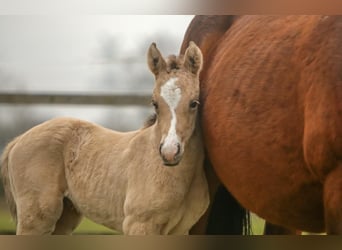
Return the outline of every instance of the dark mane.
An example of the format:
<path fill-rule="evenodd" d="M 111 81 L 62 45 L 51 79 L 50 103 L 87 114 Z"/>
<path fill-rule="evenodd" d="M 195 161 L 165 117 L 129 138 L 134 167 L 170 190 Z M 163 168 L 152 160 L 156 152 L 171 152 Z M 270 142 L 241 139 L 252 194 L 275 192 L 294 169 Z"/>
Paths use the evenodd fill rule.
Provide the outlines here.
<path fill-rule="evenodd" d="M 176 71 L 182 68 L 183 63 L 184 65 L 184 60 L 182 55 L 178 56 L 178 57 L 174 55 L 170 55 L 167 59 L 166 61 L 167 65 L 167 72 Z"/>
<path fill-rule="evenodd" d="M 151 114 L 149 117 L 148 117 L 144 123 L 143 129 L 150 127 L 155 124 L 156 120 L 157 120 L 157 116 L 156 113 Z"/>

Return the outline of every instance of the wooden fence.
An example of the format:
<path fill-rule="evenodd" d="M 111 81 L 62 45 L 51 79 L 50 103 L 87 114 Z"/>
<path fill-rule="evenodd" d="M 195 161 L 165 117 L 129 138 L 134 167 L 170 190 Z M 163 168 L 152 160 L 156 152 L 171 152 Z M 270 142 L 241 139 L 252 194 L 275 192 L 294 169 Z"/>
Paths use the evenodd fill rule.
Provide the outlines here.
<path fill-rule="evenodd" d="M 36 93 L 0 92 L 0 103 L 13 104 L 63 104 L 86 105 L 106 105 L 127 106 L 131 105 L 140 106 L 145 106 L 150 105 L 151 99 L 151 94 L 107 94 L 77 93 Z"/>

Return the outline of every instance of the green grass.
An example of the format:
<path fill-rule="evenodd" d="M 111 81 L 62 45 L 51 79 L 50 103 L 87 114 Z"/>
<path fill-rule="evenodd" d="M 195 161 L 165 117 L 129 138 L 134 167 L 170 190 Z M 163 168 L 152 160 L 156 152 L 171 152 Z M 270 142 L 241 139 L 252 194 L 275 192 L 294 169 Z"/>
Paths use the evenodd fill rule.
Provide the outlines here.
<path fill-rule="evenodd" d="M 5 233 L 14 232 L 15 230 L 15 224 L 11 217 L 9 212 L 7 210 L 1 209 L 0 209 L 0 234 Z"/>
<path fill-rule="evenodd" d="M 251 214 L 251 220 L 252 234 L 255 235 L 261 235 L 263 234 L 265 221 L 256 215 L 252 213 Z"/>
<path fill-rule="evenodd" d="M 110 229 L 106 227 L 95 223 L 86 218 L 84 218 L 78 227 L 75 229 L 74 234 L 119 234 L 119 233 Z"/>
<path fill-rule="evenodd" d="M 95 223 L 86 218 L 84 218 L 78 227 L 75 229 L 74 234 L 117 234 L 119 233 L 108 228 L 101 225 Z M 0 209 L 0 234 L 8 233 L 10 232 L 14 233 L 15 229 L 15 225 L 9 213 L 6 209 Z M 264 226 L 264 222 L 265 221 L 260 218 L 253 214 L 251 215 L 252 223 L 252 233 L 255 235 L 259 235 L 263 233 Z"/>
<path fill-rule="evenodd" d="M 78 227 L 75 229 L 74 234 L 118 234 L 118 232 L 112 230 L 104 226 L 95 223 L 85 218 L 84 218 Z M 14 233 L 15 231 L 15 225 L 8 211 L 4 209 L 0 209 L 0 234 L 6 234 L 10 232 Z"/>

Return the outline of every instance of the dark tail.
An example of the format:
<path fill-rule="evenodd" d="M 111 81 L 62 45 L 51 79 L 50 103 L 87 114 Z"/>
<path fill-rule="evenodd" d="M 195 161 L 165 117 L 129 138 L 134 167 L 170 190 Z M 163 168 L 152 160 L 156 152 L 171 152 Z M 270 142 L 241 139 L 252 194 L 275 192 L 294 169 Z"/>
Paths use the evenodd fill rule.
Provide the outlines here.
<path fill-rule="evenodd" d="M 10 210 L 11 215 L 15 222 L 16 224 L 17 218 L 17 214 L 15 201 L 11 190 L 10 183 L 10 179 L 8 171 L 8 161 L 9 155 L 12 149 L 15 145 L 19 137 L 18 137 L 12 141 L 7 145 L 2 154 L 1 161 L 1 172 L 2 182 L 4 189 L 6 200 Z"/>
<path fill-rule="evenodd" d="M 215 196 L 211 211 L 210 212 L 206 233 L 210 235 L 248 235 L 252 234 L 250 214 L 249 211 L 242 207 L 238 202 L 222 184 L 218 189 L 218 190 Z"/>

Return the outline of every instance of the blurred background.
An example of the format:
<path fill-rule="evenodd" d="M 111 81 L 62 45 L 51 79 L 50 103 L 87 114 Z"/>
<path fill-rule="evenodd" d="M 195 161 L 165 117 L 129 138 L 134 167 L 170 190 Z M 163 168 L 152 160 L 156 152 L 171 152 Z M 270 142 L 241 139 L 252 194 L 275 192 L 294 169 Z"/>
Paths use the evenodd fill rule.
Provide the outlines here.
<path fill-rule="evenodd" d="M 0 93 L 15 93 L 102 94 L 118 94 L 137 93 L 150 95 L 153 88 L 154 78 L 147 66 L 146 59 L 147 49 L 152 42 L 156 42 L 158 47 L 164 56 L 171 54 L 178 54 L 185 31 L 193 16 L 179 15 L 79 15 L 64 16 L 60 15 L 9 15 L 0 17 Z M 0 152 L 11 139 L 37 124 L 57 116 L 71 116 L 87 120 L 115 130 L 126 131 L 140 128 L 148 115 L 152 113 L 152 109 L 148 106 L 124 106 L 33 104 L 34 105 L 0 103 Z M 14 229 L 13 223 L 9 216 L 7 207 L 4 201 L 2 186 L 0 184 L 0 234 Z M 77 231 L 101 230 L 108 233 L 112 232 L 85 220 Z"/>
<path fill-rule="evenodd" d="M 7 93 L 14 94 L 19 93 L 30 94 L 34 93 L 98 95 L 105 94 L 141 94 L 150 95 L 153 88 L 154 78 L 147 66 L 146 59 L 147 50 L 152 42 L 156 42 L 158 47 L 164 56 L 171 54 L 178 54 L 186 29 L 193 16 L 189 15 L 0 15 L 0 93 Z M 140 128 L 148 115 L 152 113 L 152 108 L 147 105 L 143 106 L 78 105 L 0 103 L 0 153 L 10 140 L 32 127 L 44 121 L 59 116 L 69 116 L 84 119 L 101 125 L 114 130 L 127 131 Z M 0 182 L 0 234 L 14 233 L 15 227 L 4 200 L 2 186 Z M 84 219 L 75 233 L 87 233 L 116 234 L 113 231 Z M 253 215 L 253 234 L 260 234 L 263 229 L 263 221 Z"/>
<path fill-rule="evenodd" d="M 12 92 L 87 93 L 126 93 L 135 92 L 150 94 L 153 87 L 153 76 L 147 68 L 146 57 L 147 49 L 152 42 L 156 42 L 163 55 L 178 54 L 184 33 L 192 17 L 175 15 L 161 16 L 156 15 L 150 16 L 91 15 L 85 16 L 56 16 L 32 15 L 14 16 L 0 16 L 0 92 Z M 0 105 L 0 127 L 1 131 L 0 148 L 15 135 L 37 123 L 55 116 L 70 115 L 94 121 L 114 129 L 127 130 L 138 128 L 149 110 L 129 107 L 123 108 L 110 107 L 37 105 L 30 106 L 10 105 Z"/>

